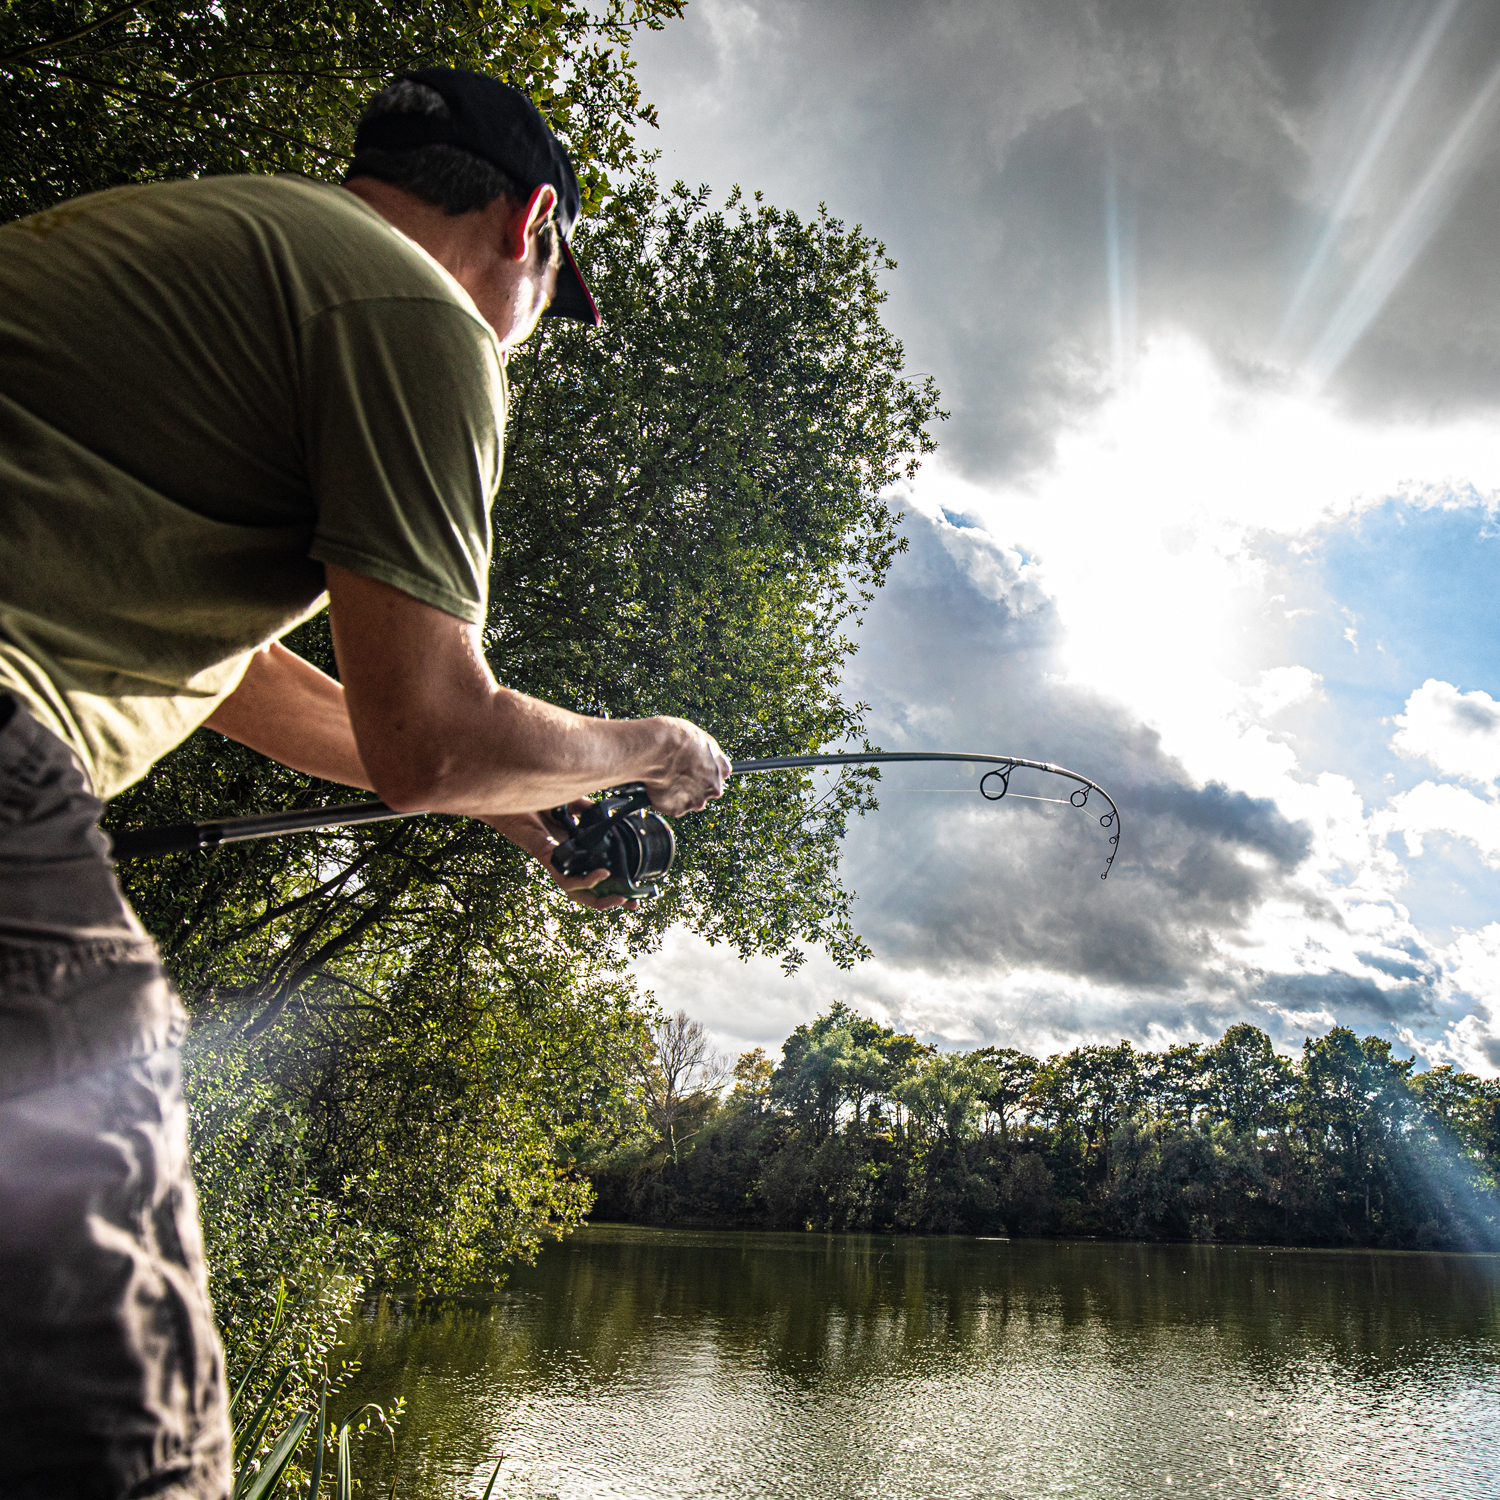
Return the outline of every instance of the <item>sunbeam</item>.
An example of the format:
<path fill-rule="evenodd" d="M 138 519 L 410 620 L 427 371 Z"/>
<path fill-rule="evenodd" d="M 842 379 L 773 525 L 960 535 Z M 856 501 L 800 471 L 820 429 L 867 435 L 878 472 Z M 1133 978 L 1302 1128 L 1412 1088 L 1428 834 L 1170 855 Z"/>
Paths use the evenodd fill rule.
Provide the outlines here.
<path fill-rule="evenodd" d="M 1435 52 L 1464 0 L 1440 0 L 1414 44 L 1362 147 L 1349 168 L 1328 216 L 1327 221 L 1290 299 L 1277 335 L 1278 345 L 1287 340 L 1333 250 L 1340 231 L 1353 212 L 1359 198 Z"/>
<path fill-rule="evenodd" d="M 1488 113 L 1500 86 L 1500 68 L 1498 64 L 1487 78 L 1329 320 L 1303 364 L 1313 390 L 1320 388 L 1343 362 L 1386 303 L 1446 215 L 1475 156 L 1474 145 L 1481 139 L 1478 128 Z"/>
<path fill-rule="evenodd" d="M 1133 369 L 1137 347 L 1136 262 L 1134 224 L 1131 216 L 1121 210 L 1117 167 L 1112 153 L 1106 157 L 1105 178 L 1105 246 L 1110 315 L 1113 378 L 1115 389 L 1123 389 L 1129 382 Z"/>

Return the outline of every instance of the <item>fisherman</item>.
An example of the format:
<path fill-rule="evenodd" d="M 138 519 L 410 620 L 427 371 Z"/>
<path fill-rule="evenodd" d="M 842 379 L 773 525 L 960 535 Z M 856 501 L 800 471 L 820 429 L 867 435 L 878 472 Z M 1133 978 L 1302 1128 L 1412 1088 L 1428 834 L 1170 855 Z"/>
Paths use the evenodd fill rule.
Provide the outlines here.
<path fill-rule="evenodd" d="M 610 785 L 644 781 L 658 810 L 679 815 L 720 795 L 730 766 L 711 736 L 682 719 L 586 719 L 497 684 L 482 651 L 493 503 L 502 468 L 507 358 L 545 315 L 599 321 L 568 244 L 581 199 L 568 155 L 523 93 L 474 72 L 424 68 L 378 92 L 362 120 L 343 188 L 290 177 L 225 177 L 121 188 L 76 200 L 0 229 L 0 1492 L 7 1496 L 227 1496 L 231 1477 L 222 1356 L 209 1307 L 177 1066 L 186 1018 L 147 935 L 119 892 L 97 824 L 103 804 L 202 724 L 304 773 L 374 791 L 394 808 L 475 815 L 548 865 L 555 832 L 537 812 Z M 340 681 L 335 682 L 278 642 L 327 603 Z M 557 883 L 587 905 L 619 905 L 587 894 L 604 873 Z"/>

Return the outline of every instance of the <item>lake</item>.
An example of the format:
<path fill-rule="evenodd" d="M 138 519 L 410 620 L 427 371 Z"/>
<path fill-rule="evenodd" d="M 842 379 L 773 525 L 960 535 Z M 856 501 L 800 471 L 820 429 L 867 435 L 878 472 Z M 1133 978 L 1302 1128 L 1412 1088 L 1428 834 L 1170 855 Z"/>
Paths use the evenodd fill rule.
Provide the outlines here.
<path fill-rule="evenodd" d="M 784 1497 L 788 1500 L 931 1497 L 1273 1496 L 1476 1500 L 1500 1496 L 1500 1256 L 1076 1242 L 673 1231 L 595 1224 L 548 1248 L 491 1300 L 408 1309 L 386 1301 L 368 1309 L 349 1341 L 363 1368 L 349 1399 L 408 1397 L 400 1438 L 398 1494 L 408 1500 L 479 1496 L 498 1456 L 505 1454 L 497 1497 Z M 362 1472 L 389 1485 L 389 1462 L 373 1437 L 365 1439 Z"/>

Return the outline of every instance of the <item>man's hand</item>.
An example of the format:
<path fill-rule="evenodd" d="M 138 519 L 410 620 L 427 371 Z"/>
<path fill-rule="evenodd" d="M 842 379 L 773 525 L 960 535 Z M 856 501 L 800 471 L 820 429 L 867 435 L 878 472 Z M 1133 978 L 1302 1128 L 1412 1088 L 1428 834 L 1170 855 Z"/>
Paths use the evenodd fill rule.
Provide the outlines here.
<path fill-rule="evenodd" d="M 484 659 L 476 629 L 381 583 L 330 565 L 328 573 L 341 684 L 277 644 L 255 654 L 240 685 L 207 722 L 209 726 L 297 770 L 372 790 L 397 809 L 467 813 L 480 818 L 538 859 L 548 876 L 572 899 L 593 908 L 636 907 L 624 897 L 587 894 L 608 872 L 561 878 L 549 862 L 562 834 L 534 809 L 562 805 L 604 787 L 644 783 L 657 810 L 672 816 L 701 809 L 721 792 L 732 767 L 712 737 L 691 723 L 673 717 L 611 721 L 582 717 L 497 685 Z"/>
<path fill-rule="evenodd" d="M 661 726 L 666 755 L 666 764 L 658 775 L 642 777 L 655 809 L 669 816 L 702 810 L 709 799 L 719 797 L 732 768 L 715 739 L 690 721 L 675 718 L 662 717 L 640 722 Z"/>
<path fill-rule="evenodd" d="M 495 829 L 537 860 L 550 879 L 576 903 L 594 909 L 625 908 L 632 911 L 638 909 L 638 901 L 617 895 L 595 896 L 591 894 L 590 888 L 608 878 L 610 871 L 602 868 L 580 877 L 561 876 L 552 863 L 552 853 L 565 839 L 565 835 L 546 814 L 538 813 L 483 816 L 480 820 Z M 576 812 L 590 805 L 587 799 L 578 799 L 569 806 Z"/>

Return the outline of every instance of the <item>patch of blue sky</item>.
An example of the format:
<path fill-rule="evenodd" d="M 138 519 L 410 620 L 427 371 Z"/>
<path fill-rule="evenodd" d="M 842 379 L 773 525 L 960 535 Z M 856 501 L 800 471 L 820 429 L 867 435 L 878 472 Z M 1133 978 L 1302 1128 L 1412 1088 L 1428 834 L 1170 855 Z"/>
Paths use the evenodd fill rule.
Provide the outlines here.
<path fill-rule="evenodd" d="M 1408 697 L 1430 677 L 1500 696 L 1500 540 L 1492 514 L 1479 502 L 1438 506 L 1391 500 L 1345 521 L 1328 524 L 1294 549 L 1284 542 L 1266 542 L 1265 552 L 1278 576 L 1272 633 L 1285 657 L 1321 675 L 1323 698 L 1286 711 L 1277 725 L 1289 735 L 1305 775 L 1331 771 L 1351 778 L 1372 812 L 1390 796 L 1426 780 L 1450 780 L 1426 761 L 1400 757 L 1389 744 Z M 1411 876 L 1400 895 L 1418 926 L 1441 942 L 1459 928 L 1474 928 L 1500 917 L 1500 872 L 1488 868 L 1471 842 L 1442 835 L 1426 835 L 1423 855 L 1411 856 L 1399 834 L 1390 841 Z"/>

